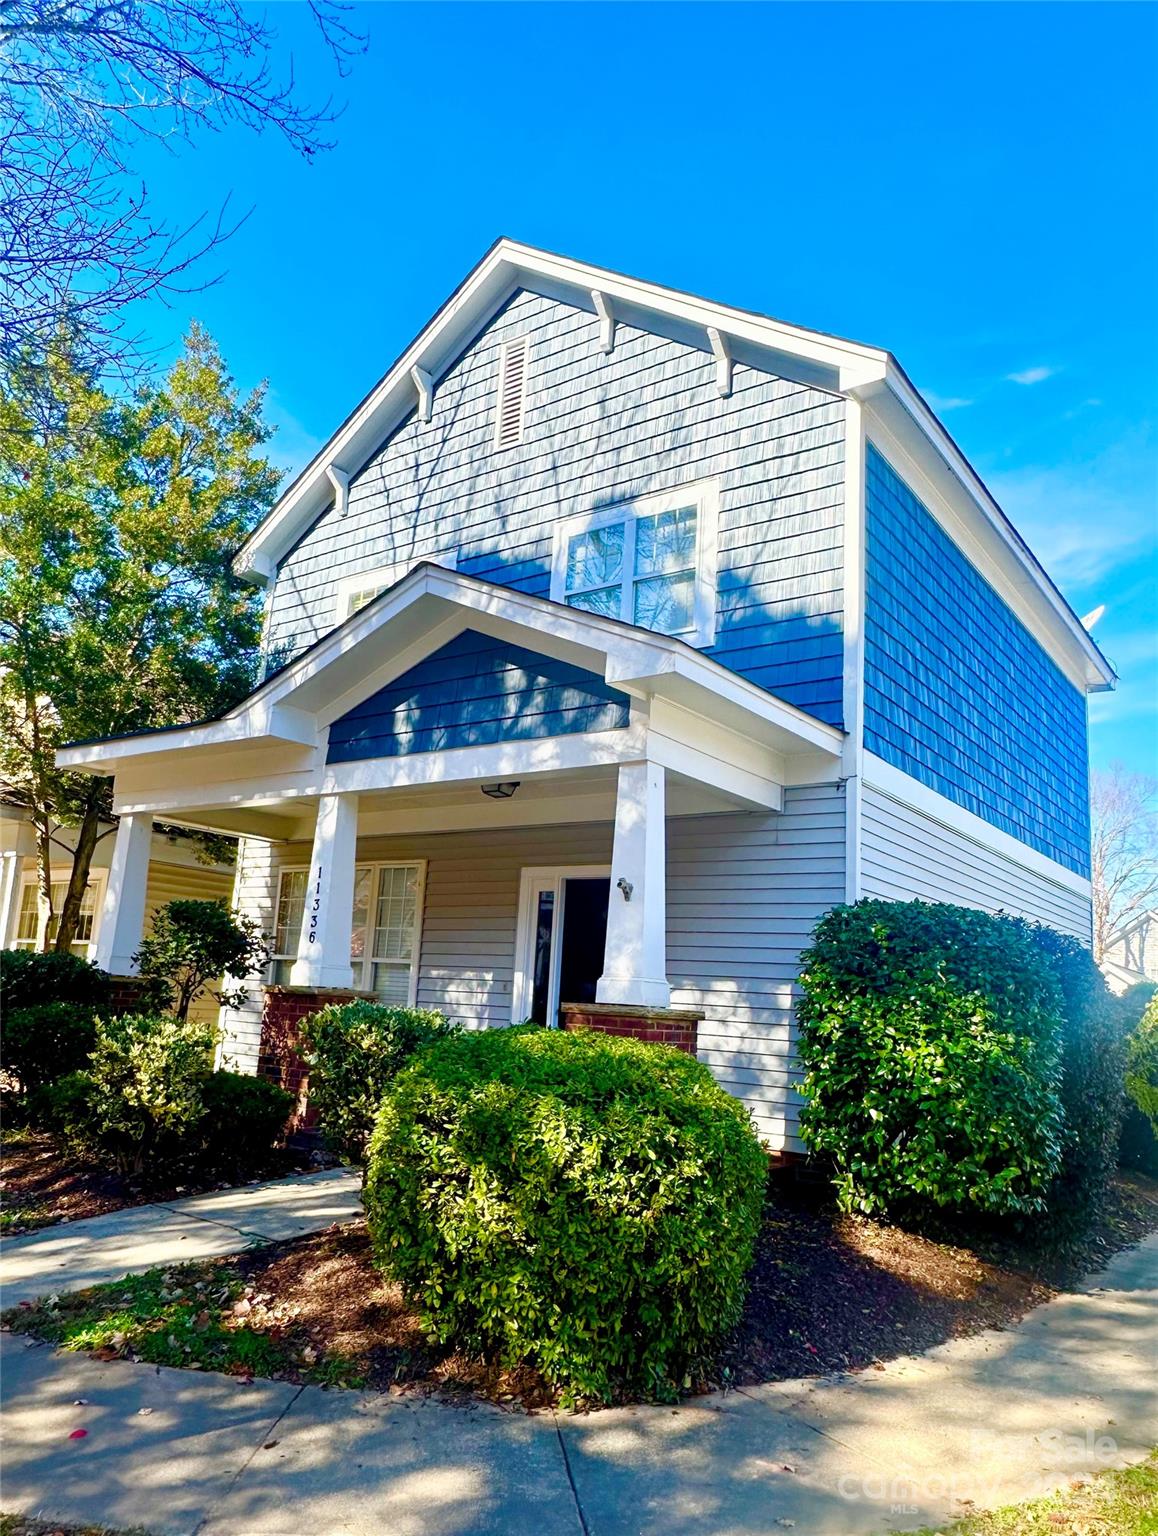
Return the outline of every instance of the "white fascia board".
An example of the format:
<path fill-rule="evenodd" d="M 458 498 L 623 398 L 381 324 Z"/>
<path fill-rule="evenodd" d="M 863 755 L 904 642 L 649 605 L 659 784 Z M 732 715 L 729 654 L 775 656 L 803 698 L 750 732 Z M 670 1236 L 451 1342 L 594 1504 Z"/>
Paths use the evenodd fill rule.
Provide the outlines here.
<path fill-rule="evenodd" d="M 639 316 L 645 329 L 648 316 L 661 316 L 688 329 L 690 344 L 709 351 L 708 330 L 727 338 L 736 359 L 780 373 L 776 358 L 795 358 L 824 372 L 824 386 L 836 392 L 866 386 L 884 379 L 887 352 L 815 332 L 614 273 L 506 240 L 499 241 L 289 488 L 234 558 L 235 574 L 264 584 L 275 576 L 277 563 L 327 504 L 330 495 L 325 466 L 337 462 L 356 470 L 415 406 L 415 368 L 434 381 L 516 288 L 546 285 L 563 289 L 574 306 L 599 314 L 604 342 L 609 328 L 606 314 Z M 592 297 L 602 295 L 602 308 Z"/>
<path fill-rule="evenodd" d="M 894 359 L 890 358 L 883 392 L 878 385 L 853 391 L 868 407 L 868 437 L 882 428 L 891 440 L 893 452 L 899 451 L 935 491 L 912 487 L 942 521 L 947 497 L 937 489 L 926 467 L 919 462 L 923 452 L 933 454 L 961 494 L 947 509 L 963 526 L 949 531 L 985 576 L 1060 664 L 1059 648 L 1070 660 L 1064 668 L 1084 691 L 1106 691 L 1114 688 L 1118 675 L 956 444 Z M 990 538 L 985 549 L 974 534 L 973 540 L 960 538 L 967 523 L 960 504 L 962 500 L 970 518 L 979 518 Z M 900 420 L 886 408 L 890 397 L 905 415 Z M 904 419 L 908 419 L 917 441 L 905 442 Z"/>
<path fill-rule="evenodd" d="M 123 738 L 70 745 L 57 749 L 55 759 L 57 767 L 105 774 L 114 771 L 117 763 L 157 755 L 166 755 L 195 748 L 285 744 L 312 747 L 317 744 L 317 728 L 313 718 L 303 711 L 262 701 L 251 710 L 226 716 L 220 720 L 187 727 L 160 730 Z"/>
<path fill-rule="evenodd" d="M 1006 857 L 1043 878 L 1089 899 L 1092 894 L 1092 882 L 1008 834 L 866 750 L 863 755 L 863 782 L 903 804 L 919 811 L 945 826 Z"/>

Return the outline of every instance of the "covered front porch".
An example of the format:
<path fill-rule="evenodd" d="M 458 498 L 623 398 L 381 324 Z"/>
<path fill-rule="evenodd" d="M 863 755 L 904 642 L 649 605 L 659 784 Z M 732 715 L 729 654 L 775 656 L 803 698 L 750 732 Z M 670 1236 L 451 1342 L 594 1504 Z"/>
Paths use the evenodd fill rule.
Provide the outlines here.
<path fill-rule="evenodd" d="M 681 642 L 424 565 L 347 621 L 218 722 L 63 749 L 61 765 L 116 775 L 117 840 L 105 899 L 98 964 L 130 977 L 144 922 L 144 874 L 154 817 L 242 837 L 234 902 L 272 935 L 275 961 L 248 1007 L 226 1016 L 224 1051 L 236 1065 L 256 1068 L 271 994 L 286 1008 L 353 991 L 440 1009 L 469 1026 L 492 1027 L 531 1018 L 554 1026 L 575 1006 L 616 1026 L 615 1011 L 651 1034 L 682 1028 L 705 988 L 725 993 L 730 867 L 766 894 L 773 881 L 778 829 L 792 798 L 832 794 L 840 773 L 841 733 L 745 682 Z M 825 821 L 821 862 L 828 873 L 844 834 Z M 671 976 L 673 939 L 683 975 Z M 674 847 L 681 862 L 678 880 L 669 867 Z"/>

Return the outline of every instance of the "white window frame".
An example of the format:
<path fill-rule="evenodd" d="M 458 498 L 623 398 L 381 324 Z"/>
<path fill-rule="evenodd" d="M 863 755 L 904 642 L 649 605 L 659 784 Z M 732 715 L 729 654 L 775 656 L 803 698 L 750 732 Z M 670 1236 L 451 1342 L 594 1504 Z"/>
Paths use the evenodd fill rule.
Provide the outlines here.
<path fill-rule="evenodd" d="M 697 534 L 692 628 L 673 636 L 697 647 L 708 647 L 715 643 L 717 622 L 717 559 L 719 512 L 719 482 L 707 480 L 664 492 L 631 499 L 568 519 L 555 526 L 550 595 L 552 600 L 567 605 L 567 559 L 570 540 L 578 534 L 604 527 L 624 524 L 623 567 L 620 580 L 621 596 L 620 619 L 634 626 L 634 576 L 635 526 L 639 519 L 694 505 L 697 513 Z"/>
<path fill-rule="evenodd" d="M 427 863 L 425 859 L 408 858 L 392 860 L 355 860 L 355 870 L 369 869 L 373 874 L 373 885 L 364 932 L 363 956 L 361 961 L 362 977 L 353 977 L 353 990 L 372 991 L 373 964 L 390 963 L 375 959 L 372 953 L 372 939 L 380 873 L 384 869 L 416 869 L 416 918 L 413 951 L 410 962 L 407 1006 L 414 1007 L 416 1002 L 424 922 Z M 309 874 L 310 865 L 284 865 L 279 868 L 271 925 L 275 941 L 284 878 L 289 874 L 300 873 Z M 297 958 L 297 951 L 289 955 L 279 953 L 271 954 L 269 974 L 274 975 L 277 961 L 294 963 Z"/>
<path fill-rule="evenodd" d="M 93 923 L 90 938 L 85 943 L 86 953 L 84 957 L 90 960 L 94 959 L 103 910 L 105 885 L 107 881 L 107 871 L 103 869 L 91 869 L 87 882 L 93 889 Z M 17 902 L 12 915 L 12 929 L 6 945 L 11 948 L 42 948 L 44 936 L 38 923 L 37 935 L 30 947 L 27 941 L 18 939 L 19 922 L 24 903 L 25 893 L 28 889 L 38 890 L 39 882 L 36 873 L 26 873 L 21 878 Z M 62 885 L 67 889 L 71 871 L 53 869 L 51 879 L 52 884 L 56 886 Z"/>
<path fill-rule="evenodd" d="M 342 623 L 360 609 L 350 610 L 350 600 L 355 594 L 373 588 L 375 597 L 401 579 L 419 563 L 430 563 L 452 571 L 457 570 L 458 548 L 450 548 L 408 560 L 397 561 L 392 564 L 341 578 L 336 584 L 334 617 L 336 625 Z"/>
<path fill-rule="evenodd" d="M 546 889 L 552 889 L 555 897 L 551 944 L 546 1017 L 548 1027 L 557 1027 L 559 975 L 561 949 L 558 941 L 562 933 L 564 919 L 565 883 L 568 879 L 610 879 L 612 867 L 608 864 L 524 867 L 521 871 L 514 970 L 513 974 L 511 1023 L 519 1024 L 529 1017 L 533 1000 L 536 921 L 539 894 Z"/>

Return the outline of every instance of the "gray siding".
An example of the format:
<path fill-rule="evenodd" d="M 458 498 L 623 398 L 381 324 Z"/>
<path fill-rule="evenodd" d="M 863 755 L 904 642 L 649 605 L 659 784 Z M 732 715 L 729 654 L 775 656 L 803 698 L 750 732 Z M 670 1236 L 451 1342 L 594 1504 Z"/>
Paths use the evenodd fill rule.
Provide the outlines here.
<path fill-rule="evenodd" d="M 672 819 L 668 825 L 668 972 L 673 988 L 673 1006 L 701 1007 L 706 1015 L 699 1031 L 699 1054 L 722 1084 L 752 1109 L 759 1131 L 775 1149 L 803 1150 L 796 1135 L 801 1103 L 795 1088 L 801 1076 L 794 1057 L 796 981 L 800 956 L 820 915 L 845 899 L 845 825 L 843 788 L 829 785 L 786 790 L 783 813 Z"/>
<path fill-rule="evenodd" d="M 820 914 L 844 897 L 844 813 L 839 786 L 788 790 L 782 815 L 742 814 L 668 820 L 668 967 L 675 1005 L 703 1008 L 699 1053 L 722 1083 L 753 1109 L 760 1132 L 775 1147 L 794 1146 L 798 1112 L 792 1009 L 799 954 Z M 498 844 L 490 831 L 360 838 L 357 855 L 364 860 L 426 859 L 427 869 L 417 1000 L 471 1027 L 502 1027 L 510 1022 L 520 876 L 523 866 L 610 863 L 612 826 L 601 823 L 511 830 Z M 278 865 L 302 865 L 310 857 L 307 843 L 267 845 L 243 844 L 237 887 L 238 903 L 271 927 Z M 255 1006 L 228 1014 L 226 1053 L 248 1071 L 256 1068 L 261 1016 Z"/>
<path fill-rule="evenodd" d="M 1092 923 L 1090 899 L 895 798 L 874 787 L 864 785 L 861 804 L 861 895 L 889 900 L 943 901 L 992 912 L 1001 911 L 1039 921 L 1090 944 Z"/>
<path fill-rule="evenodd" d="M 841 700 L 844 401 L 834 396 L 737 365 L 729 399 L 716 393 L 714 361 L 706 354 L 625 325 L 617 327 L 614 353 L 600 351 L 596 317 L 528 292 L 519 293 L 437 385 L 432 422 L 410 417 L 352 481 L 346 518 L 326 514 L 283 563 L 272 595 L 269 640 L 271 655 L 302 649 L 334 626 L 336 581 L 345 576 L 456 549 L 459 571 L 549 597 L 552 530 L 556 521 L 606 504 L 711 477 L 721 480 L 717 643 L 709 654 L 768 689 L 830 721 L 839 721 Z M 521 446 L 494 450 L 494 400 L 500 344 L 524 333 L 530 339 L 526 436 Z"/>

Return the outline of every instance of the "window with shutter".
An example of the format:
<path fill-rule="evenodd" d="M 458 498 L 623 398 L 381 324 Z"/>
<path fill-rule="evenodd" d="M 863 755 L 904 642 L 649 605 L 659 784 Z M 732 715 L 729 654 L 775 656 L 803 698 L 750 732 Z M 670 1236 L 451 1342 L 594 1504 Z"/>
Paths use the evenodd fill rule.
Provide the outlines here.
<path fill-rule="evenodd" d="M 518 337 L 503 344 L 500 354 L 497 406 L 496 447 L 503 448 L 514 446 L 522 441 L 524 427 L 528 345 L 526 337 Z"/>

